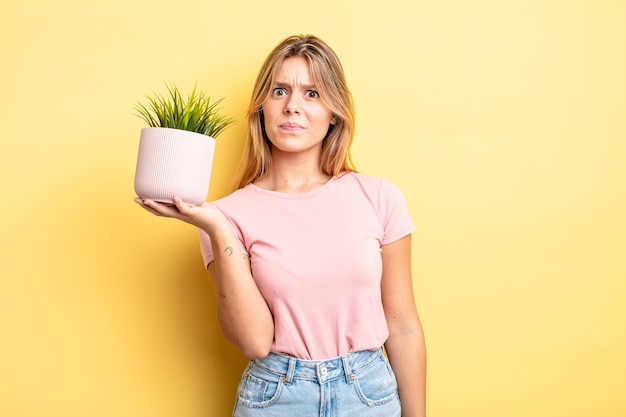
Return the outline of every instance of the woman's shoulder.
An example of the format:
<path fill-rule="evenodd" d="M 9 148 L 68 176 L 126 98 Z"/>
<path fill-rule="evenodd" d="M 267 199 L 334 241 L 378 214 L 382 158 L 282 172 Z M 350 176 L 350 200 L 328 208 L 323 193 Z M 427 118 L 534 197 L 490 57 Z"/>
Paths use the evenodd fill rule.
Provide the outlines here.
<path fill-rule="evenodd" d="M 233 205 L 237 206 L 243 203 L 249 203 L 253 202 L 257 194 L 253 192 L 252 187 L 249 185 L 234 191 L 211 202 L 219 207 L 225 207 Z"/>
<path fill-rule="evenodd" d="M 339 179 L 355 182 L 367 184 L 373 184 L 378 182 L 382 179 L 380 178 L 354 171 L 349 171 L 343 173 L 339 175 Z"/>
<path fill-rule="evenodd" d="M 383 178 L 357 172 L 347 172 L 339 178 L 346 178 L 345 182 L 350 182 L 358 184 L 366 190 L 369 191 L 374 191 L 378 192 L 382 189 L 393 189 L 397 188 L 394 184 Z"/>
<path fill-rule="evenodd" d="M 345 174 L 346 178 L 346 183 L 353 182 L 351 187 L 354 193 L 361 193 L 366 195 L 371 201 L 375 202 L 379 207 L 390 205 L 401 204 L 405 204 L 405 199 L 404 194 L 398 186 L 384 178 L 353 172 L 354 173 Z"/>

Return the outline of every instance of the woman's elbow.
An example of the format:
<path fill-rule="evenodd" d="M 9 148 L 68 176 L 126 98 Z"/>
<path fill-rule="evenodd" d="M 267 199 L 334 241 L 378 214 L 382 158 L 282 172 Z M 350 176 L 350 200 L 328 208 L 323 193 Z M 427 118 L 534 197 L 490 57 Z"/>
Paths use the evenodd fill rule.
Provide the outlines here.
<path fill-rule="evenodd" d="M 230 342 L 234 344 L 245 356 L 251 359 L 261 359 L 266 357 L 270 352 L 274 339 L 274 328 L 272 326 L 262 331 L 257 331 L 255 332 L 249 329 L 245 332 L 229 333 L 225 333 Z"/>
<path fill-rule="evenodd" d="M 241 345 L 240 349 L 244 355 L 250 359 L 262 359 L 266 357 L 270 352 L 273 340 L 267 341 L 257 339 Z"/>

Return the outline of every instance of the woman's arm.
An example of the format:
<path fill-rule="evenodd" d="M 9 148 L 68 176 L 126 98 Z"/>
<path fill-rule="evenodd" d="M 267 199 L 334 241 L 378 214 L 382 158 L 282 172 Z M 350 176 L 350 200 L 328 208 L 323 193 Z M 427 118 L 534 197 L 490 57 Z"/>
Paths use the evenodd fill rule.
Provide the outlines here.
<path fill-rule="evenodd" d="M 215 283 L 217 298 L 218 321 L 225 336 L 230 342 L 239 347 L 246 356 L 252 359 L 262 359 L 269 353 L 274 337 L 274 324 L 269 308 L 252 278 L 248 256 L 242 253 L 239 248 L 239 242 L 228 223 L 209 234 L 215 260 L 209 264 L 209 272 Z"/>
<path fill-rule="evenodd" d="M 158 216 L 175 218 L 200 228 L 209 234 L 215 259 L 209 266 L 209 272 L 215 283 L 217 295 L 217 311 L 218 321 L 225 337 L 236 346 L 248 357 L 254 359 L 263 358 L 269 353 L 274 337 L 274 325 L 272 315 L 251 274 L 249 259 L 239 251 L 239 243 L 227 219 L 218 209 L 207 203 L 197 206 L 188 206 L 176 197 L 174 207 L 148 200 L 135 199 L 135 201 L 147 210 Z"/>
<path fill-rule="evenodd" d="M 385 344 L 389 360 L 397 379 L 402 408 L 402 417 L 425 417 L 426 356 L 423 330 L 416 309 L 413 292 L 411 270 L 411 236 L 409 235 L 393 243 L 383 246 L 382 255 L 383 265 L 382 288 L 382 299 L 389 330 L 389 337 Z"/>

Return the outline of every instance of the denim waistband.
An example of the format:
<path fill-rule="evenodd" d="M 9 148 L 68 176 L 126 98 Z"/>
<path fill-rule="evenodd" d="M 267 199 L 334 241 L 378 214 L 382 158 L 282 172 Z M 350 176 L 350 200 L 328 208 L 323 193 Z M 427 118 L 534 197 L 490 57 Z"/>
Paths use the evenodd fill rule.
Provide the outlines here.
<path fill-rule="evenodd" d="M 335 358 L 320 361 L 310 360 L 304 360 L 284 355 L 274 353 L 270 353 L 267 357 L 253 361 L 259 366 L 267 371 L 280 376 L 283 381 L 289 384 L 295 379 L 316 380 L 321 384 L 331 380 L 343 377 L 350 384 L 354 378 L 354 373 L 366 366 L 381 356 L 383 352 L 383 347 L 373 350 L 368 350 L 351 353 Z"/>

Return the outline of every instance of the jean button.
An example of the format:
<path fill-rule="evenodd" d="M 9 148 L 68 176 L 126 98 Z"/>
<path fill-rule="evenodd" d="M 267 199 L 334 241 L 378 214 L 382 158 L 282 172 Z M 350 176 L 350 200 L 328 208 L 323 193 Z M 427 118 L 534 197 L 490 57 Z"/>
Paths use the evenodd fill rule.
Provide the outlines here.
<path fill-rule="evenodd" d="M 322 367 L 320 370 L 322 376 L 323 374 L 323 376 L 327 374 L 327 368 L 325 367 Z"/>

